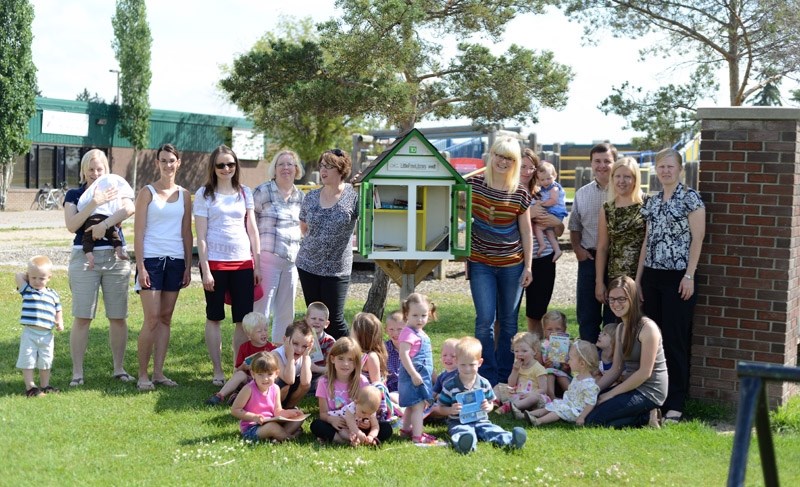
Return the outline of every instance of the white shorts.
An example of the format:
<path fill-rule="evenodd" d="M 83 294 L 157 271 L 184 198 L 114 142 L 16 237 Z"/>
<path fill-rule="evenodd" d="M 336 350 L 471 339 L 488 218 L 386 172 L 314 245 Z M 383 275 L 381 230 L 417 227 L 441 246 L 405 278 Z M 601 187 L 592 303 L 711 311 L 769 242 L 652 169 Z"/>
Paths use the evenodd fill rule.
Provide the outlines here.
<path fill-rule="evenodd" d="M 42 332 L 25 326 L 21 336 L 18 360 L 16 366 L 18 369 L 31 369 L 48 370 L 52 367 L 54 347 L 54 336 L 52 332 Z"/>

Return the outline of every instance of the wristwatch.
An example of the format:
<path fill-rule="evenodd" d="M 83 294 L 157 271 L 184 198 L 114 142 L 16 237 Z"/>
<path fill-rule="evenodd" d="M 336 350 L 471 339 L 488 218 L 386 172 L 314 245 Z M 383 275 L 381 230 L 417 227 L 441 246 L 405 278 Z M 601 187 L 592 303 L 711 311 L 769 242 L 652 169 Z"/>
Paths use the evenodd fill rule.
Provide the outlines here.
<path fill-rule="evenodd" d="M 689 274 L 686 274 L 682 277 L 688 280 L 693 280 L 693 276 Z"/>

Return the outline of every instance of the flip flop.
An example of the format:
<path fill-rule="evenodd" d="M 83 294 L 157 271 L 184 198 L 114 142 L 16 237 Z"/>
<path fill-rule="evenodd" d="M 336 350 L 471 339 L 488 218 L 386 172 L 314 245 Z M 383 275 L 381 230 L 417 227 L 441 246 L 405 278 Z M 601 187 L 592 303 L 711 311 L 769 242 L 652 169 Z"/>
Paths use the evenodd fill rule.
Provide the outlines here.
<path fill-rule="evenodd" d="M 76 387 L 84 385 L 84 381 L 82 377 L 78 378 L 74 378 L 70 381 L 69 386 L 72 387 Z"/>
<path fill-rule="evenodd" d="M 160 386 L 168 387 L 171 388 L 178 387 L 178 383 L 168 378 L 164 378 L 164 379 L 155 380 L 155 379 L 151 382 L 154 384 Z"/>
<path fill-rule="evenodd" d="M 136 380 L 137 379 L 127 373 L 121 373 L 119 374 L 115 374 L 112 378 L 118 380 L 124 383 L 131 382 Z"/>
<path fill-rule="evenodd" d="M 155 387 L 153 382 L 138 382 L 137 384 L 137 388 L 139 392 L 151 392 L 155 390 Z"/>
<path fill-rule="evenodd" d="M 223 378 L 216 378 L 212 379 L 212 385 L 217 386 L 215 387 L 220 387 L 224 386 L 225 382 L 225 379 Z"/>

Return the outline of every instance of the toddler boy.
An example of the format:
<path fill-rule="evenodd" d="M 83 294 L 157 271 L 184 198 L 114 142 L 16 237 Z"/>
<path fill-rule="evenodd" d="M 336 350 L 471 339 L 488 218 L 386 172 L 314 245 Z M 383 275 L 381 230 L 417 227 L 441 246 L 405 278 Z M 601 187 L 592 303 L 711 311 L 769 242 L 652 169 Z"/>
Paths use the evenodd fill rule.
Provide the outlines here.
<path fill-rule="evenodd" d="M 399 354 L 399 336 L 405 325 L 401 311 L 395 310 L 389 314 L 386 323 L 386 332 L 390 339 L 385 342 L 387 353 L 387 372 L 386 385 L 390 393 L 397 393 L 398 387 L 398 376 L 401 366 Z"/>
<path fill-rule="evenodd" d="M 452 338 L 448 338 L 443 343 L 441 353 L 441 359 L 444 369 L 436 378 L 433 387 L 434 401 L 442 391 L 443 385 L 447 380 L 453 377 L 458 373 L 456 355 L 455 349 L 458 339 Z M 447 414 L 441 413 L 438 403 L 434 403 L 425 419 L 432 420 L 447 418 Z"/>
<path fill-rule="evenodd" d="M 280 370 L 276 383 L 280 389 L 282 406 L 286 409 L 294 408 L 309 390 L 312 376 L 310 353 L 313 346 L 314 334 L 311 327 L 304 320 L 298 320 L 289 325 L 286 330 L 283 345 L 271 352 L 278 357 Z"/>
<path fill-rule="evenodd" d="M 316 390 L 316 384 L 319 377 L 325 373 L 326 369 L 326 360 L 330 350 L 336 340 L 324 331 L 329 326 L 329 311 L 326 305 L 321 302 L 317 301 L 309 304 L 306 313 L 304 320 L 313 330 L 318 347 L 312 343 L 315 354 L 317 349 L 322 358 L 311 363 L 312 380 L 309 390 L 309 394 Z"/>

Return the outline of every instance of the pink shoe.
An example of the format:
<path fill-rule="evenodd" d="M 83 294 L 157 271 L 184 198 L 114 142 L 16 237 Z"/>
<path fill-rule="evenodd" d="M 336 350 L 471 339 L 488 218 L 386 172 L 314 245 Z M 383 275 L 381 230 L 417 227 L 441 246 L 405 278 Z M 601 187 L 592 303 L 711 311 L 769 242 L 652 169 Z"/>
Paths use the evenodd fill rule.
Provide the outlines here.
<path fill-rule="evenodd" d="M 503 404 L 494 411 L 498 414 L 504 415 L 502 414 L 507 414 L 512 411 L 511 403 L 509 402 L 508 402 Z"/>
<path fill-rule="evenodd" d="M 423 445 L 432 444 L 437 444 L 438 440 L 435 436 L 425 433 L 421 435 L 412 437 L 412 441 L 417 444 L 425 444 Z"/>

